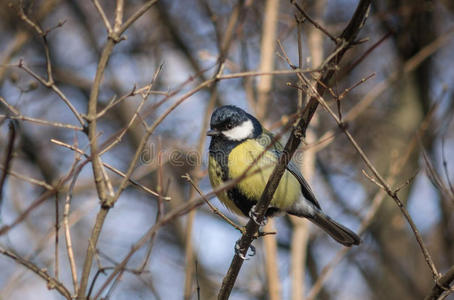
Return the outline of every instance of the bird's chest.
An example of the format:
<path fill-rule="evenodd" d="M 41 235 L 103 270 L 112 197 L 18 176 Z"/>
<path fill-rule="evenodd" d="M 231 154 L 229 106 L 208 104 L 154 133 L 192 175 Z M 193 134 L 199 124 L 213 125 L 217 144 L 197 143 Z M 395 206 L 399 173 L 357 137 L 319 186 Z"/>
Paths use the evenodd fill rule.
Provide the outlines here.
<path fill-rule="evenodd" d="M 241 194 L 246 198 L 254 202 L 259 200 L 278 160 L 278 158 L 274 152 L 270 151 L 265 151 L 265 147 L 256 140 L 248 140 L 235 147 L 228 156 L 228 175 L 230 179 L 234 179 L 244 175 L 247 172 L 244 178 L 240 180 L 236 187 Z M 271 207 L 275 207 L 281 209 L 286 209 L 300 197 L 300 186 L 297 180 L 290 172 L 286 170 L 283 175 L 271 202 Z"/>
<path fill-rule="evenodd" d="M 261 196 L 265 185 L 276 163 L 277 159 L 271 152 L 264 152 L 266 149 L 255 140 L 248 140 L 233 148 L 228 157 L 228 175 L 231 180 L 241 176 L 245 176 L 237 185 L 238 188 L 245 197 L 254 201 L 258 201 Z"/>

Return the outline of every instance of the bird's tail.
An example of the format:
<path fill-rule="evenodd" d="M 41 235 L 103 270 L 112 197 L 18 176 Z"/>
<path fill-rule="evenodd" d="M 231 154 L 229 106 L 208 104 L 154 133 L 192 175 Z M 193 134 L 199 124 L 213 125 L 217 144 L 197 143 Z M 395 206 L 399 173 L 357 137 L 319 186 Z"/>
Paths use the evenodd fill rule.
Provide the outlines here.
<path fill-rule="evenodd" d="M 335 240 L 345 246 L 349 247 L 353 245 L 359 245 L 361 241 L 360 237 L 349 229 L 338 223 L 325 214 L 321 210 L 316 210 L 314 214 L 310 217 L 308 219 L 323 229 L 327 233 Z"/>

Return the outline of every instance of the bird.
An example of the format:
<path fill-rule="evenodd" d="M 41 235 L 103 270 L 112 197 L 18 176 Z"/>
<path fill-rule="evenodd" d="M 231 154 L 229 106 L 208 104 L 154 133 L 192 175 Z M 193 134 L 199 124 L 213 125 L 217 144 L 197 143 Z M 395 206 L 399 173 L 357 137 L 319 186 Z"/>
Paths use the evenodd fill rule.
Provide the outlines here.
<path fill-rule="evenodd" d="M 247 170 L 247 175 L 232 186 L 216 193 L 219 200 L 230 210 L 240 216 L 253 217 L 255 206 L 261 197 L 267 182 L 283 150 L 283 146 L 275 140 L 273 134 L 265 129 L 256 118 L 239 107 L 231 105 L 225 105 L 215 109 L 211 115 L 210 128 L 206 135 L 211 137 L 209 148 L 208 171 L 210 182 L 213 188 L 218 187 L 224 183 L 239 177 Z M 322 211 L 321 207 L 309 185 L 302 175 L 295 162 L 291 160 L 288 164 L 264 217 L 271 217 L 287 213 L 291 215 L 305 218 L 317 225 L 336 241 L 345 246 L 359 245 L 361 241 L 360 237 L 349 229 L 335 221 Z"/>

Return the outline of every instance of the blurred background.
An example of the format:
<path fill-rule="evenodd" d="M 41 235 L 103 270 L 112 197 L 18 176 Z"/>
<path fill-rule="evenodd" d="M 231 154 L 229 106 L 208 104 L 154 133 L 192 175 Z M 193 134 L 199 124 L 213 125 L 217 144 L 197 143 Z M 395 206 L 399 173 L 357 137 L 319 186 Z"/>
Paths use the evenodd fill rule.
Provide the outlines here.
<path fill-rule="evenodd" d="M 98 111 L 107 110 L 98 120 L 98 144 L 118 142 L 102 156 L 102 161 L 125 173 L 145 132 L 143 121 L 153 125 L 171 106 L 178 104 L 156 128 L 144 147 L 131 178 L 141 185 L 169 197 L 160 199 L 134 184 L 129 186 L 110 210 L 101 232 L 89 282 L 94 295 L 135 243 L 156 223 L 157 218 L 200 196 L 182 175 L 188 173 L 205 194 L 212 190 L 206 173 L 208 140 L 204 137 L 213 107 L 232 103 L 257 116 L 268 128 L 277 133 L 307 98 L 289 64 L 306 69 L 317 69 L 336 47 L 332 40 L 308 21 L 291 1 L 188 0 L 184 1 L 158 1 L 124 33 L 125 38 L 115 46 L 104 74 L 98 99 Z M 89 153 L 89 141 L 73 112 L 54 89 L 55 85 L 80 114 L 85 114 L 101 51 L 107 40 L 107 29 L 93 1 L 47 0 L 5 1 L 0 1 L 0 164 L 4 175 L 12 122 L 16 132 L 8 175 L 2 187 L 0 246 L 45 270 L 74 292 L 63 224 L 65 200 L 72 195 L 67 217 L 77 273 L 80 278 L 90 236 L 100 205 L 90 164 L 76 159 L 76 152 L 55 142 L 59 141 Z M 452 1 L 386 1 L 373 1 L 369 16 L 357 39 L 361 41 L 344 56 L 323 98 L 348 123 L 348 129 L 389 184 L 396 189 L 419 230 L 439 272 L 445 273 L 454 263 L 454 134 L 452 121 L 454 110 L 454 6 Z M 266 229 L 278 233 L 255 241 L 257 253 L 244 263 L 230 299 L 422 299 L 433 287 L 432 275 L 411 230 L 395 202 L 362 173 L 370 173 L 353 147 L 327 112 L 320 106 L 308 130 L 307 138 L 295 156 L 324 210 L 338 221 L 361 234 L 363 244 L 347 250 L 306 221 L 284 217 L 274 219 Z M 103 290 L 100 295 L 108 299 L 215 299 L 233 256 L 235 241 L 241 237 L 239 232 L 203 205 L 159 228 L 155 236 L 132 256 L 125 271 Z M 48 290 L 47 282 L 4 253 L 0 258 L 0 299 L 62 299 L 55 290 Z M 339 36 L 352 16 L 358 0 L 293 1 L 333 36 Z M 54 84 L 48 88 L 30 73 L 48 80 L 45 40 L 23 19 L 24 15 L 45 31 Z M 145 1 L 127 0 L 124 6 L 125 20 L 139 9 Z M 115 1 L 98 1 L 109 21 L 114 23 Z M 242 225 L 248 222 L 229 213 L 215 197 L 211 202 L 227 216 Z M 123 178 L 106 169 L 115 190 Z M 219 72 L 237 75 L 206 84 Z M 149 97 L 135 91 L 152 83 Z M 265 76 L 245 72 L 269 72 L 273 70 L 287 71 Z M 81 167 L 78 177 L 70 170 Z M 218 61 L 224 61 L 220 71 Z"/>

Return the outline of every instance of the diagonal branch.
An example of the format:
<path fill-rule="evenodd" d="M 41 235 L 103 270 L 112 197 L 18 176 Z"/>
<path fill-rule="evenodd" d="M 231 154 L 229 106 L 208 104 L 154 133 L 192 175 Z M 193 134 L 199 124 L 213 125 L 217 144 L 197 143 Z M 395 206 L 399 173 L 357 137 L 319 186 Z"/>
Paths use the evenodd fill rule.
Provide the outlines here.
<path fill-rule="evenodd" d="M 6 150 L 6 153 L 3 164 L 3 172 L 1 176 L 0 177 L 0 212 L 1 210 L 2 203 L 3 197 L 3 189 L 6 179 L 7 175 L 9 174 L 12 160 L 13 156 L 14 144 L 16 136 L 16 129 L 15 125 L 13 121 L 9 122 L 9 131 L 8 142 Z"/>
<path fill-rule="evenodd" d="M 72 299 L 70 292 L 66 288 L 61 282 L 49 275 L 45 268 L 40 268 L 31 262 L 19 256 L 12 252 L 2 248 L 0 248 L 0 253 L 10 258 L 32 271 L 39 276 L 44 279 L 47 283 L 48 289 L 55 289 L 63 296 L 67 299 Z"/>
<path fill-rule="evenodd" d="M 452 292 L 451 288 L 449 287 L 453 284 L 454 280 L 454 266 L 450 266 L 452 267 L 442 276 L 437 280 L 429 295 L 428 295 L 423 299 L 428 300 L 433 300 L 440 299 L 440 297 L 445 291 L 448 292 Z"/>

